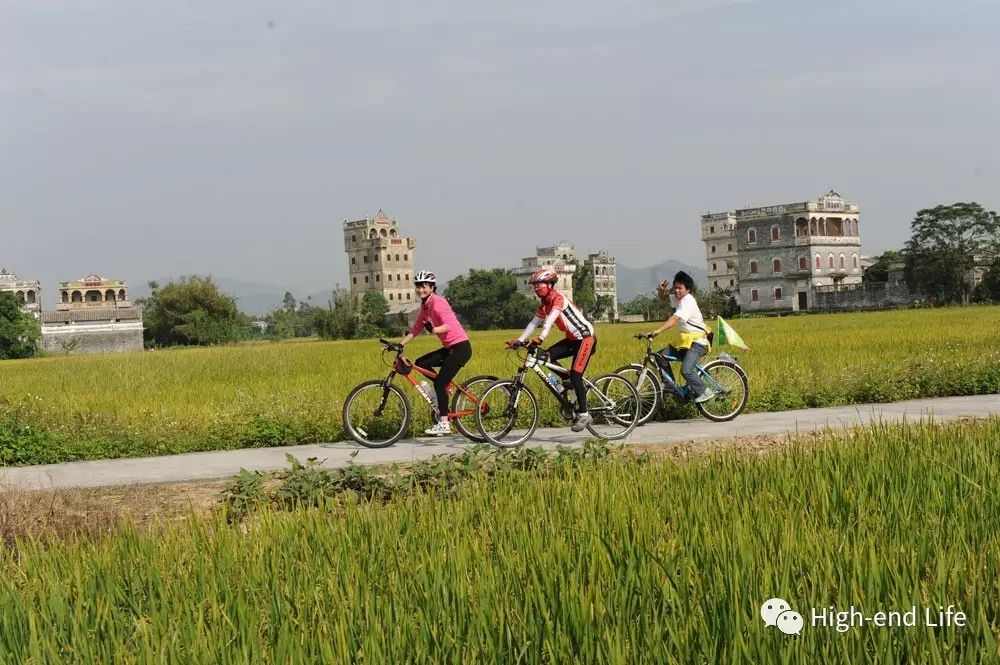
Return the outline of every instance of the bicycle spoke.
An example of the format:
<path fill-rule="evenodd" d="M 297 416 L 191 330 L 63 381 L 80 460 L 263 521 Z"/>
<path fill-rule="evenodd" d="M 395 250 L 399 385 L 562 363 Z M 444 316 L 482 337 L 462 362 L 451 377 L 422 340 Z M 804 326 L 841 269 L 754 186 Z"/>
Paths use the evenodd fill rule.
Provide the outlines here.
<path fill-rule="evenodd" d="M 636 425 L 640 417 L 641 403 L 638 393 L 630 381 L 624 377 L 617 374 L 608 374 L 597 379 L 594 383 L 594 389 L 588 392 L 588 409 L 593 419 L 588 428 L 594 435 L 611 440 L 623 438 L 629 434 Z"/>
<path fill-rule="evenodd" d="M 396 386 L 386 388 L 381 381 L 373 381 L 358 386 L 348 397 L 343 408 L 343 422 L 348 435 L 357 442 L 368 447 L 384 447 L 390 445 L 406 434 L 410 420 L 409 404 Z"/>

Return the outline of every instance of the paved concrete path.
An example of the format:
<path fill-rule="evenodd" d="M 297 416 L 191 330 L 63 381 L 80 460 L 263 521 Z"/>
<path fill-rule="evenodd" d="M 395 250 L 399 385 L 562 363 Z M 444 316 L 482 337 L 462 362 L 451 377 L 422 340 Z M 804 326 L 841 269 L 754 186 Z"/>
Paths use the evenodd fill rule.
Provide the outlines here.
<path fill-rule="evenodd" d="M 437 455 L 460 452 L 469 445 L 469 441 L 457 436 L 406 440 L 386 449 L 368 449 L 346 442 L 194 453 L 170 456 L 78 462 L 0 469 L 0 489 L 26 489 L 88 487 L 217 479 L 236 474 L 243 468 L 261 471 L 279 469 L 286 465 L 286 453 L 303 460 L 314 456 L 330 467 L 346 466 L 351 460 L 360 464 L 404 463 Z M 766 413 L 745 414 L 728 423 L 715 423 L 702 419 L 650 423 L 635 430 L 624 444 L 666 444 L 693 440 L 814 431 L 819 429 L 852 427 L 875 422 L 911 422 L 931 418 L 940 422 L 965 417 L 1000 415 L 1000 395 L 915 400 L 885 404 L 872 404 Z M 581 442 L 589 437 L 588 433 L 574 434 L 568 428 L 539 430 L 529 444 L 548 448 Z"/>

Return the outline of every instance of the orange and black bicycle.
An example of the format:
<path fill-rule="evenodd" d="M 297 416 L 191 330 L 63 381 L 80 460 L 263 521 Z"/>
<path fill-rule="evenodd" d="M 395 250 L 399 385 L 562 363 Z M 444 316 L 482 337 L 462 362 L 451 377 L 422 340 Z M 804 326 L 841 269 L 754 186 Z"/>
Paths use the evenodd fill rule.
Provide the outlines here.
<path fill-rule="evenodd" d="M 395 357 L 388 364 L 391 368 L 386 378 L 367 381 L 359 385 L 348 395 L 343 408 L 343 423 L 348 435 L 359 444 L 371 448 L 382 448 L 392 445 L 408 433 L 412 418 L 411 404 L 403 390 L 393 382 L 396 376 L 403 376 L 431 410 L 431 423 L 436 422 L 438 410 L 433 389 L 427 390 L 420 385 L 419 379 L 425 377 L 433 381 L 438 373 L 415 365 L 403 355 L 403 345 L 384 339 L 378 340 L 384 347 L 382 353 L 395 353 Z M 480 375 L 461 384 L 449 383 L 448 393 L 453 396 L 447 416 L 463 436 L 480 444 L 486 441 L 478 433 L 475 423 L 475 413 L 481 402 L 477 392 L 483 390 L 498 379 L 494 376 Z"/>

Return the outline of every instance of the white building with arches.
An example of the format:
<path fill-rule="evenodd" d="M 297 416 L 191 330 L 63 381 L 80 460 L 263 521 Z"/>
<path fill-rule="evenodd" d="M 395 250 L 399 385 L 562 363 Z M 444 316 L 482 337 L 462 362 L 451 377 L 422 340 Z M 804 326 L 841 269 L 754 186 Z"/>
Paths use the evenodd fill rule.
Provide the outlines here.
<path fill-rule="evenodd" d="M 734 255 L 727 255 L 726 287 L 736 286 L 740 305 L 744 312 L 806 311 L 815 307 L 813 295 L 816 290 L 836 290 L 860 284 L 863 271 L 859 223 L 860 208 L 832 191 L 814 201 L 741 209 L 725 214 L 733 222 L 720 227 L 720 232 L 708 234 L 706 229 L 719 221 L 719 215 L 703 215 L 701 222 L 708 258 L 710 287 L 724 288 L 722 284 L 712 284 L 722 270 L 712 270 L 714 260 L 718 268 L 718 250 L 723 244 L 735 250 Z"/>
<path fill-rule="evenodd" d="M 14 296 L 22 310 L 33 314 L 37 317 L 41 310 L 41 288 L 38 280 L 23 280 L 16 274 L 8 272 L 6 268 L 0 268 L 0 292 L 7 292 Z"/>

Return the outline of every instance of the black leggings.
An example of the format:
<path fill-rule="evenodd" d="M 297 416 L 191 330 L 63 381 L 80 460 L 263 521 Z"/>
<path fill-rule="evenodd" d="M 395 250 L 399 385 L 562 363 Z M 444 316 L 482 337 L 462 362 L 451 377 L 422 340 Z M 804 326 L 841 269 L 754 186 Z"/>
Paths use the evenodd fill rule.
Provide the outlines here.
<path fill-rule="evenodd" d="M 428 370 L 441 367 L 433 383 L 437 398 L 439 416 L 449 413 L 447 387 L 463 366 L 468 363 L 472 355 L 471 343 L 467 340 L 447 348 L 443 347 L 420 357 L 414 361 L 415 365 Z"/>
<path fill-rule="evenodd" d="M 587 412 L 587 395 L 585 385 L 583 381 L 583 374 L 586 369 L 590 359 L 596 352 L 597 341 L 595 336 L 589 336 L 580 340 L 564 339 L 551 346 L 547 351 L 553 361 L 572 356 L 574 359 L 570 371 L 570 381 L 574 388 L 577 398 L 577 413 Z"/>

